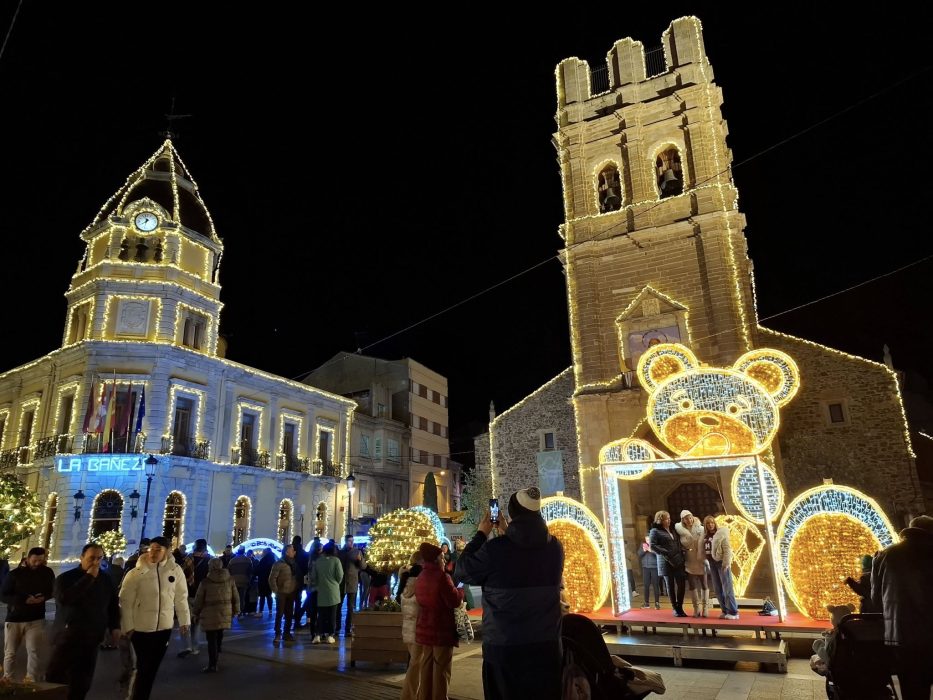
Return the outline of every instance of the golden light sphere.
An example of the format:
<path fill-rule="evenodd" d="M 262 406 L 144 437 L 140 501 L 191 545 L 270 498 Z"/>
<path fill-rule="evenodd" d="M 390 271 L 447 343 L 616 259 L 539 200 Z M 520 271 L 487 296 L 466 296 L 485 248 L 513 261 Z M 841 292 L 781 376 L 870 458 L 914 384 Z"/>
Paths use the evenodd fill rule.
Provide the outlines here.
<path fill-rule="evenodd" d="M 843 513 L 826 512 L 813 515 L 802 524 L 791 540 L 789 550 L 789 569 L 791 585 L 788 590 L 799 610 L 813 619 L 829 620 L 830 615 L 825 606 L 852 603 L 858 610 L 859 598 L 844 582 L 847 575 L 857 579 L 861 575 L 860 558 L 865 555 L 872 555 L 881 548 L 878 538 L 869 527 L 853 517 Z"/>
<path fill-rule="evenodd" d="M 387 514 L 377 520 L 370 530 L 370 543 L 367 548 L 366 561 L 376 570 L 383 573 L 391 573 L 408 564 L 413 553 L 417 551 L 424 541 L 439 546 L 439 542 L 431 519 L 425 514 L 407 509 L 398 509 Z"/>
<path fill-rule="evenodd" d="M 582 526 L 572 521 L 563 519 L 548 522 L 548 531 L 561 543 L 564 553 L 564 568 L 563 573 L 566 599 L 569 603 L 571 612 L 593 612 L 605 596 L 602 586 L 602 570 L 605 565 L 591 534 Z"/>

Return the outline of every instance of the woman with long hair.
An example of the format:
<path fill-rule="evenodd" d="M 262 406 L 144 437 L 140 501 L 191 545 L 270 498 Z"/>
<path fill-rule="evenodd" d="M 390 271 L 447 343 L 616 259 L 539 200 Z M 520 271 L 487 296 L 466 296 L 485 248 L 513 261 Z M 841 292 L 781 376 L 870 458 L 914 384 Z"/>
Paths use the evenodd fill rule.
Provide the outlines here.
<path fill-rule="evenodd" d="M 731 572 L 732 552 L 728 528 L 724 526 L 719 526 L 713 516 L 709 515 L 704 518 L 704 554 L 710 567 L 711 577 L 722 611 L 720 618 L 729 619 L 739 619 L 737 604 L 734 592 Z"/>
<path fill-rule="evenodd" d="M 658 575 L 666 580 L 669 595 L 675 617 L 684 617 L 688 616 L 682 609 L 685 593 L 685 560 L 680 540 L 672 529 L 670 513 L 662 510 L 657 512 L 649 534 L 649 543 L 651 551 L 658 555 Z"/>

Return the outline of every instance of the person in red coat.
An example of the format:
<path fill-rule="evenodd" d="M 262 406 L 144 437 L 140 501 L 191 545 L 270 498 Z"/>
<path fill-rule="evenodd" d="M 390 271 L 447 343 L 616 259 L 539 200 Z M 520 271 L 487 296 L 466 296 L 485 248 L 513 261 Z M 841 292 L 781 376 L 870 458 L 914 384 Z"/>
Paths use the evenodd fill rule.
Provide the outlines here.
<path fill-rule="evenodd" d="M 451 578 L 444 570 L 444 562 L 441 548 L 426 542 L 421 544 L 419 551 L 423 559 L 423 568 L 417 579 L 415 595 L 419 608 L 416 630 L 416 642 L 421 646 L 419 700 L 446 700 L 450 681 L 453 650 L 459 644 L 454 613 L 463 601 L 463 592 L 455 587 Z"/>

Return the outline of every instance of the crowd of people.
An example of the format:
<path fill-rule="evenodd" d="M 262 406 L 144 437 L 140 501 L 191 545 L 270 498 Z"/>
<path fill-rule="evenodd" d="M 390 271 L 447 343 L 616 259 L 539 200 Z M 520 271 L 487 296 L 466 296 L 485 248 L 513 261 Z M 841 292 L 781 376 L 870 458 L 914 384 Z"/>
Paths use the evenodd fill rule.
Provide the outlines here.
<path fill-rule="evenodd" d="M 720 618 L 733 620 L 740 619 L 733 585 L 731 569 L 733 555 L 727 527 L 719 525 L 713 516 L 707 515 L 702 522 L 686 509 L 680 512 L 680 522 L 672 523 L 671 514 L 663 510 L 655 514 L 654 521 L 638 553 L 641 564 L 643 584 L 643 608 L 651 608 L 651 594 L 653 590 L 655 608 L 660 609 L 661 579 L 665 584 L 675 617 L 687 617 L 683 607 L 686 591 L 690 590 L 694 617 L 708 617 L 709 611 L 710 583 L 721 609 Z"/>

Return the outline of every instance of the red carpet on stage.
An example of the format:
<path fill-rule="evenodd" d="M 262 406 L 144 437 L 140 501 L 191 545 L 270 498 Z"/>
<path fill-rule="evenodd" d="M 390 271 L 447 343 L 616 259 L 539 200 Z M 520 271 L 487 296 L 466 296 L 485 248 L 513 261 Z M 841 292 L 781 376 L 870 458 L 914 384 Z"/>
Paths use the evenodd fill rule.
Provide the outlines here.
<path fill-rule="evenodd" d="M 686 625 L 693 627 L 714 626 L 721 629 L 733 628 L 747 630 L 750 626 L 778 631 L 796 631 L 817 633 L 831 629 L 830 621 L 812 620 L 796 612 L 789 613 L 785 622 L 780 622 L 776 616 L 761 616 L 752 611 L 740 611 L 740 620 L 719 619 L 717 611 L 711 611 L 709 618 L 695 618 L 691 616 L 683 618 L 676 618 L 670 609 L 657 610 L 636 608 L 618 616 L 614 615 L 611 608 L 606 607 L 590 613 L 581 613 L 598 624 L 615 624 L 620 622 L 635 627 L 648 627 L 666 625 Z M 482 618 L 482 608 L 476 608 L 469 611 L 469 617 Z"/>

